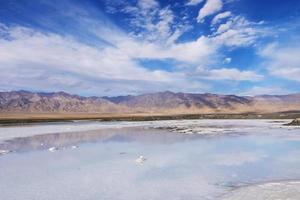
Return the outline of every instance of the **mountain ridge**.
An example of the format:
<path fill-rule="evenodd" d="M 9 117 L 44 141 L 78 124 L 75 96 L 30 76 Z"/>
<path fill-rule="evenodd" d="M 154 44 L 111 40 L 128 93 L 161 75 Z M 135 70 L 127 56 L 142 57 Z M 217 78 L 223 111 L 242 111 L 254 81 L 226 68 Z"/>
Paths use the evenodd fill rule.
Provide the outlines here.
<path fill-rule="evenodd" d="M 258 113 L 277 112 L 285 112 L 295 110 L 300 110 L 300 93 L 283 95 L 270 95 L 248 96 L 229 95 L 206 93 L 201 94 L 197 93 L 185 93 L 179 92 L 177 93 L 169 91 L 152 93 L 137 95 L 133 95 L 109 97 L 99 97 L 95 96 L 87 97 L 67 93 L 62 91 L 58 92 L 31 92 L 22 90 L 18 91 L 0 92 L 0 114 L 3 113 L 111 113 L 115 114 L 122 113 L 146 113 L 191 114 L 224 113 L 241 113 L 254 112 Z"/>

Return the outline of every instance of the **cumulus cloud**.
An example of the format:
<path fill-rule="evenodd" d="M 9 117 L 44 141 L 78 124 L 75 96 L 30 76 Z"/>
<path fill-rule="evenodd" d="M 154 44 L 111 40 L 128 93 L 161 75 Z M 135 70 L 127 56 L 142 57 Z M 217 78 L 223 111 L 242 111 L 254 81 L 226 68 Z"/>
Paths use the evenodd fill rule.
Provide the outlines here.
<path fill-rule="evenodd" d="M 213 14 L 214 14 L 222 9 L 223 5 L 223 4 L 221 0 L 207 0 L 204 6 L 199 11 L 197 19 L 198 22 L 203 22 L 205 17 L 209 16 Z"/>
<path fill-rule="evenodd" d="M 264 65 L 265 65 L 270 74 L 279 77 L 286 79 L 295 81 L 300 82 L 300 49 L 296 41 L 296 43 L 290 45 L 284 46 L 274 43 L 268 45 L 264 48 L 259 51 L 259 55 L 261 56 L 266 60 Z"/>

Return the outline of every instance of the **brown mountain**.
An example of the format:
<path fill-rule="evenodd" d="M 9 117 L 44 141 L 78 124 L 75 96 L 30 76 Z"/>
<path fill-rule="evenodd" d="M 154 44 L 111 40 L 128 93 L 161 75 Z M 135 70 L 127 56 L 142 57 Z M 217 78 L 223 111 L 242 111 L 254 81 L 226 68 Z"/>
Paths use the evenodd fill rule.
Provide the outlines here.
<path fill-rule="evenodd" d="M 72 95 L 64 92 L 48 93 L 37 93 L 25 91 L 15 91 L 11 92 L 0 92 L 0 113 L 73 113 L 111 113 L 115 114 L 124 113 L 177 114 L 215 113 L 233 113 L 256 112 L 260 113 L 271 112 L 276 112 L 300 110 L 300 94 L 282 95 L 266 95 L 250 97 L 237 96 L 233 95 L 201 94 L 162 92 L 134 96 L 102 97 L 84 97 L 76 95 Z"/>
<path fill-rule="evenodd" d="M 179 93 L 168 92 L 162 92 L 149 94 L 145 94 L 136 96 L 122 96 L 118 97 L 104 98 L 116 104 L 126 106 L 134 109 L 140 112 L 144 112 L 159 113 L 163 112 L 172 113 L 206 113 L 227 111 L 234 112 L 238 112 L 237 110 L 241 107 L 246 107 L 252 103 L 251 99 L 244 97 L 240 97 L 232 95 L 201 94 Z"/>
<path fill-rule="evenodd" d="M 71 95 L 67 93 L 63 92 L 51 93 L 35 93 L 24 91 L 14 91 L 12 92 L 0 92 L 0 112 L 20 113 L 24 112 L 35 113 L 51 113 L 55 112 L 60 113 L 70 112 L 103 113 L 107 113 L 118 112 L 121 107 L 109 101 L 99 97 L 83 97 L 76 95 Z"/>

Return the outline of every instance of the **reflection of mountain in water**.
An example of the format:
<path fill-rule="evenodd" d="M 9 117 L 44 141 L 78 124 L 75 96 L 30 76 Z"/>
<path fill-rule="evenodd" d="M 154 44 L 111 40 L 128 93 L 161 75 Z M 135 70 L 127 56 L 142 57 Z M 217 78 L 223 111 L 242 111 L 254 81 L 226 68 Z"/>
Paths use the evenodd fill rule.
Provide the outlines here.
<path fill-rule="evenodd" d="M 22 138 L 17 138 L 0 143 L 0 149 L 4 149 L 16 152 L 21 152 L 33 150 L 40 150 L 47 149 L 51 147 L 56 147 L 61 148 L 80 144 L 80 143 L 103 142 L 126 142 L 126 143 L 138 141 L 144 143 L 157 143 L 168 144 L 178 142 L 178 141 L 183 142 L 187 140 L 193 139 L 200 136 L 192 135 L 187 136 L 185 135 L 171 133 L 163 130 L 147 129 L 140 127 L 136 127 L 132 128 L 112 129 L 99 130 L 80 132 L 73 132 L 59 133 L 40 135 Z"/>

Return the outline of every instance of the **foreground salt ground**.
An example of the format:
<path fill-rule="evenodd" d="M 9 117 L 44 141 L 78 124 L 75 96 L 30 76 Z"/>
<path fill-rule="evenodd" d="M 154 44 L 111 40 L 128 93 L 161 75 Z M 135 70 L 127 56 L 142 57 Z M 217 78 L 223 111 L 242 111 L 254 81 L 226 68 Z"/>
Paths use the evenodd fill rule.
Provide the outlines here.
<path fill-rule="evenodd" d="M 292 182 L 274 182 L 262 184 L 248 186 L 239 188 L 234 190 L 225 196 L 222 200 L 299 200 L 300 198 L 300 182 L 294 181 L 290 181 Z"/>

